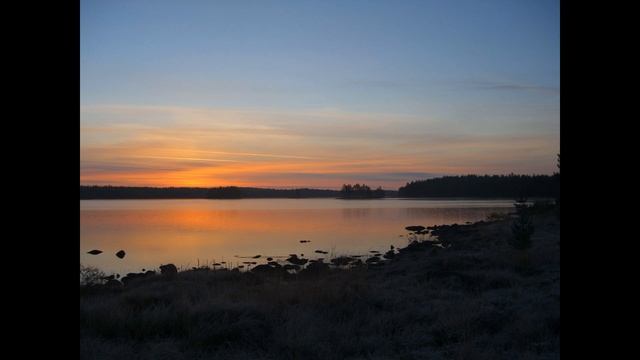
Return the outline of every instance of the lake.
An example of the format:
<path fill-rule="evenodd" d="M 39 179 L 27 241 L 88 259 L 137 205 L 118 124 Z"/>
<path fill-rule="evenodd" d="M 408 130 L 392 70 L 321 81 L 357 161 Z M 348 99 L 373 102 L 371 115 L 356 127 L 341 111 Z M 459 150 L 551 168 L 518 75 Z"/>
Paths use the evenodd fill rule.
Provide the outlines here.
<path fill-rule="evenodd" d="M 268 255 L 282 261 L 290 254 L 303 254 L 308 258 L 324 257 L 328 261 L 332 256 L 347 255 L 363 255 L 375 250 L 382 252 L 389 250 L 390 246 L 403 247 L 408 244 L 406 226 L 413 225 L 429 226 L 434 225 L 473 222 L 485 219 L 493 212 L 503 213 L 513 211 L 513 200 L 468 200 L 400 199 L 346 200 L 324 199 L 163 200 L 80 200 L 80 260 L 83 265 L 97 267 L 108 273 L 138 272 L 142 269 L 156 269 L 162 264 L 173 263 L 182 269 L 224 262 L 229 266 L 242 265 L 242 261 L 256 261 L 263 264 Z M 116 258 L 115 253 L 122 249 L 127 255 L 122 259 Z M 105 251 L 97 256 L 86 253 L 93 249 Z M 315 250 L 328 251 L 327 255 L 315 253 Z M 255 255 L 262 255 L 261 259 L 249 259 Z M 300 240 L 311 240 L 301 244 Z"/>

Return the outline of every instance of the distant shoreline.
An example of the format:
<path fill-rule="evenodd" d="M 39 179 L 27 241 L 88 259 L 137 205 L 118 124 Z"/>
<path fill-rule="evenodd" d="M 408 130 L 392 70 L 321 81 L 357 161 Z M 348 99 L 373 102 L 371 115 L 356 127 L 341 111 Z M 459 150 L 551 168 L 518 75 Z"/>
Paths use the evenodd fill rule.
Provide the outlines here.
<path fill-rule="evenodd" d="M 495 200 L 514 201 L 514 199 L 510 197 L 401 197 L 393 196 L 395 197 L 373 198 L 352 198 L 330 197 L 302 197 L 298 198 L 290 197 L 248 197 L 228 199 L 220 198 L 80 198 L 81 201 L 106 200 L 270 200 L 268 199 L 279 200 L 285 199 L 294 200 L 332 199 L 337 200 L 412 200 L 417 201 L 422 200 L 445 201 L 490 201 Z M 553 201 L 553 198 L 530 198 L 529 201 Z"/>
<path fill-rule="evenodd" d="M 374 190 L 365 184 L 344 184 L 341 190 L 306 188 L 281 189 L 231 186 L 217 187 L 154 187 L 95 185 L 80 185 L 80 200 L 121 199 L 137 200 L 146 199 L 259 199 L 263 198 L 292 199 L 328 198 L 348 200 L 361 199 L 397 198 L 418 199 L 514 199 L 518 198 L 541 199 L 559 199 L 560 192 L 559 187 L 560 177 L 558 173 L 551 175 L 482 175 L 448 176 L 410 182 L 396 190 L 385 190 L 379 187 Z"/>
<path fill-rule="evenodd" d="M 131 200 L 154 199 L 244 199 L 277 198 L 307 199 L 314 198 L 340 198 L 343 194 L 338 190 L 304 188 L 290 189 L 277 189 L 229 186 L 225 187 L 200 188 L 194 187 L 136 187 L 114 186 L 86 186 L 80 185 L 80 200 L 125 199 Z M 397 196 L 398 191 L 392 190 L 385 190 L 384 196 Z M 363 197 L 361 198 L 367 199 L 370 197 Z"/>

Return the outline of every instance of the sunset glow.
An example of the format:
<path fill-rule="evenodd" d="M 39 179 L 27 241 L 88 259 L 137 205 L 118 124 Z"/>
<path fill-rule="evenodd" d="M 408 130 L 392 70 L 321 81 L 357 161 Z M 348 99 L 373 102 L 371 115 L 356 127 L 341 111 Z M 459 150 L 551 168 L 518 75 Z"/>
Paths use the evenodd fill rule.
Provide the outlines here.
<path fill-rule="evenodd" d="M 365 10 L 356 2 L 340 7 L 290 3 L 289 12 L 279 12 L 261 2 L 247 10 L 230 2 L 200 2 L 176 12 L 176 4 L 159 2 L 150 7 L 141 2 L 86 2 L 82 8 L 81 85 L 81 185 L 97 185 L 301 187 L 338 188 L 344 183 L 360 182 L 392 189 L 414 180 L 447 174 L 488 173 L 553 173 L 559 146 L 559 93 L 557 13 L 534 1 L 527 6 L 489 5 L 479 9 L 493 26 L 487 29 L 483 16 L 465 16 L 464 5 L 453 10 L 426 2 L 407 2 L 391 8 L 387 2 L 371 3 Z M 448 20 L 443 22 L 432 15 L 435 10 Z M 450 43 L 440 41 L 443 34 L 450 34 Z M 359 28 L 351 26 L 357 13 Z"/>
<path fill-rule="evenodd" d="M 83 116 L 92 126 L 82 126 L 82 184 L 97 184 L 167 186 L 302 186 L 335 188 L 346 182 L 366 182 L 387 187 L 397 187 L 412 179 L 428 177 L 434 174 L 501 173 L 512 171 L 547 173 L 553 170 L 553 160 L 558 137 L 532 134 L 479 135 L 429 132 L 429 127 L 420 125 L 428 122 L 417 116 L 362 115 L 328 111 L 313 113 L 270 113 L 173 108 L 107 107 L 96 108 L 84 107 Z M 92 121 L 98 114 L 108 118 L 109 124 Z M 137 122 L 128 122 L 128 116 L 136 116 Z M 310 124 L 304 119 L 318 119 Z"/>

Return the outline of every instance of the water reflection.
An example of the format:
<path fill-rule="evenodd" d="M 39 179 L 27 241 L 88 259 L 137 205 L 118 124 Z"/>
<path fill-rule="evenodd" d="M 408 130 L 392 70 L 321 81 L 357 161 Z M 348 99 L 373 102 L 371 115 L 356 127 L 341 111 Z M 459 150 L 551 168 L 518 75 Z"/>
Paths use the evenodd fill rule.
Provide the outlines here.
<path fill-rule="evenodd" d="M 343 208 L 342 211 L 342 216 L 345 218 L 351 218 L 349 219 L 357 218 L 361 218 L 371 216 L 372 209 L 368 208 Z"/>
<path fill-rule="evenodd" d="M 326 258 L 327 255 L 313 253 L 317 249 L 332 252 L 333 256 L 366 253 L 372 250 L 387 250 L 390 245 L 405 246 L 407 241 L 401 234 L 406 234 L 404 227 L 408 225 L 433 225 L 451 223 L 462 223 L 484 219 L 489 213 L 511 211 L 511 201 L 479 201 L 383 200 L 347 201 L 332 199 L 269 199 L 253 200 L 248 199 L 231 201 L 183 200 L 93 201 L 81 201 L 81 262 L 101 269 L 123 273 L 157 268 L 160 264 L 173 263 L 185 267 L 223 262 L 233 264 L 246 260 L 237 257 L 259 255 L 276 257 L 295 253 Z M 119 259 L 112 254 L 121 249 L 126 251 L 126 257 Z M 101 249 L 105 253 L 93 256 L 85 253 L 93 249 Z M 301 239 L 309 239 L 312 243 L 300 243 Z"/>

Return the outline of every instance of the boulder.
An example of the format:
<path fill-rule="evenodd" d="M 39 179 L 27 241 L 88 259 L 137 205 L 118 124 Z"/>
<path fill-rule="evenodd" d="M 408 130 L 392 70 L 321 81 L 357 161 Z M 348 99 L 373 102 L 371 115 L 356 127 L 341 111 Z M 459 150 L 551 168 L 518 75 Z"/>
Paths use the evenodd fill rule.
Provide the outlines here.
<path fill-rule="evenodd" d="M 423 226 L 406 226 L 405 229 L 412 232 L 418 232 L 423 230 L 426 228 Z"/>
<path fill-rule="evenodd" d="M 365 262 L 368 264 L 376 263 L 380 261 L 381 260 L 377 257 L 370 257 L 372 258 L 368 258 Z"/>
<path fill-rule="evenodd" d="M 121 289 L 124 285 L 121 281 L 113 279 L 109 279 L 104 286 L 105 288 L 112 289 Z"/>
<path fill-rule="evenodd" d="M 268 275 L 271 275 L 284 274 L 287 272 L 281 267 L 275 267 L 268 265 L 262 264 L 254 267 L 250 272 Z"/>
<path fill-rule="evenodd" d="M 329 270 L 329 267 L 327 263 L 321 262 L 316 262 L 310 263 L 306 268 L 302 270 L 301 274 L 315 274 L 327 271 Z"/>
<path fill-rule="evenodd" d="M 176 275 L 178 271 L 177 272 L 177 267 L 173 264 L 169 264 L 165 265 L 161 265 L 160 268 L 161 274 L 167 276 Z"/>
<path fill-rule="evenodd" d="M 392 259 L 394 258 L 396 254 L 395 254 L 394 250 L 390 250 L 388 251 L 382 256 L 386 259 Z"/>
<path fill-rule="evenodd" d="M 292 264 L 297 265 L 301 265 L 299 266 L 305 265 L 308 261 L 307 259 L 299 258 L 298 259 L 297 255 L 292 255 L 286 260 Z"/>
<path fill-rule="evenodd" d="M 146 274 L 144 273 L 129 273 L 121 279 L 123 284 L 126 286 L 132 283 L 133 281 L 141 279 L 146 277 Z"/>
<path fill-rule="evenodd" d="M 332 263 L 337 266 L 343 266 L 347 265 L 355 259 L 350 257 L 344 256 L 340 256 L 342 257 L 335 258 L 331 260 Z"/>

